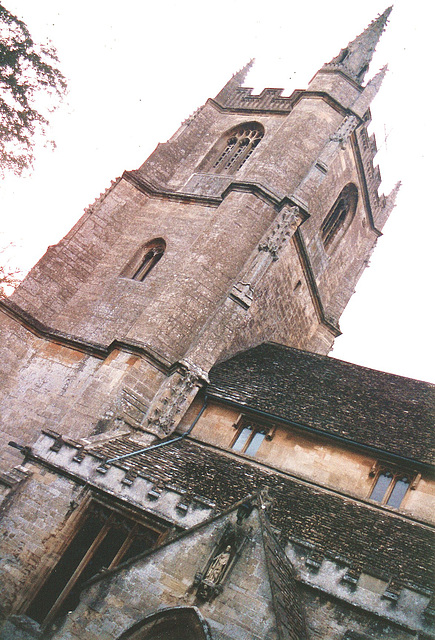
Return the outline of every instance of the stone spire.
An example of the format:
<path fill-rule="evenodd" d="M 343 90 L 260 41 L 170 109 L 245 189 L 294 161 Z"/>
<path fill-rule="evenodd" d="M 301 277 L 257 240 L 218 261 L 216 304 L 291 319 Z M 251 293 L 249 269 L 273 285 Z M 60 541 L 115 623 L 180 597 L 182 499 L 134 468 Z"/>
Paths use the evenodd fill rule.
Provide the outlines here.
<path fill-rule="evenodd" d="M 381 35 L 385 28 L 389 16 L 392 10 L 392 5 L 380 15 L 367 27 L 365 31 L 355 38 L 346 48 L 341 50 L 338 56 L 332 59 L 328 64 L 324 65 L 323 70 L 339 70 L 354 80 L 359 84 L 361 84 L 368 69 L 376 47 Z"/>
<path fill-rule="evenodd" d="M 231 95 L 233 95 L 238 88 L 241 87 L 248 73 L 252 67 L 255 61 L 254 57 L 243 67 L 230 78 L 230 79 L 218 94 L 215 99 L 219 101 L 220 100 L 224 100 Z"/>

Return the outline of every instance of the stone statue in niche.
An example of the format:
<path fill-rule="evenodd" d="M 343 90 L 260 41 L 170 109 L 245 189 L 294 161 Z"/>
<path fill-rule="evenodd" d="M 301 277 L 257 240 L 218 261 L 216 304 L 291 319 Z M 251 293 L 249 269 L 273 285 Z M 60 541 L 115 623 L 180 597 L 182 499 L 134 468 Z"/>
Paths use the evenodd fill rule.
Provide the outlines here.
<path fill-rule="evenodd" d="M 214 551 L 208 561 L 204 572 L 198 572 L 195 577 L 194 585 L 198 587 L 197 592 L 198 599 L 205 601 L 210 600 L 223 591 L 222 583 L 229 569 L 233 564 L 236 555 L 234 545 L 235 541 L 232 529 L 223 536 L 225 546 L 219 544 L 215 547 Z M 231 538 L 232 544 L 228 538 Z"/>
<path fill-rule="evenodd" d="M 254 507 L 251 495 L 245 501 L 241 502 L 237 511 L 237 523 L 229 522 L 224 528 L 218 542 L 214 547 L 205 565 L 203 570 L 196 573 L 194 581 L 194 587 L 197 587 L 197 597 L 203 601 L 209 601 L 215 597 L 223 591 L 223 584 L 227 579 L 231 572 L 236 562 L 240 559 L 244 545 L 250 537 L 252 532 L 252 527 L 246 524 L 246 522 Z"/>
<path fill-rule="evenodd" d="M 217 584 L 223 576 L 225 570 L 228 565 L 231 555 L 231 547 L 232 546 L 228 545 L 223 552 L 222 552 L 215 557 L 209 567 L 204 577 L 204 580 L 212 583 Z"/>

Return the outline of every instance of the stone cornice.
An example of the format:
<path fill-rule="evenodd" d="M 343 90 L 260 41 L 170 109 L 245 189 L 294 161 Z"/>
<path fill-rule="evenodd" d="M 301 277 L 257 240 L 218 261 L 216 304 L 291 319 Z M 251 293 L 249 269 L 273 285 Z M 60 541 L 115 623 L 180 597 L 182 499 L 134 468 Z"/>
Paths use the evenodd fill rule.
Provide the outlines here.
<path fill-rule="evenodd" d="M 148 345 L 132 340 L 125 341 L 116 339 L 109 344 L 97 343 L 83 339 L 83 338 L 62 332 L 41 322 L 31 314 L 22 309 L 11 300 L 0 300 L 0 311 L 1 311 L 18 322 L 29 331 L 39 338 L 45 339 L 103 360 L 107 358 L 113 351 L 117 350 L 138 355 L 150 361 L 163 371 L 169 373 L 179 367 L 177 363 L 172 362 L 164 356 L 154 350 Z"/>
<path fill-rule="evenodd" d="M 199 204 L 212 207 L 218 207 L 222 200 L 222 198 L 213 196 L 206 196 L 175 191 L 166 189 L 160 186 L 158 186 L 140 176 L 139 171 L 134 170 L 132 171 L 125 171 L 122 176 L 122 178 L 142 192 L 152 197 L 162 198 L 186 203 Z"/>
<path fill-rule="evenodd" d="M 306 204 L 299 199 L 291 195 L 283 197 L 272 190 L 258 182 L 250 181 L 240 181 L 234 180 L 226 187 L 220 196 L 212 196 L 168 190 L 157 186 L 140 176 L 137 171 L 125 171 L 122 177 L 140 191 L 147 194 L 152 197 L 164 198 L 192 204 L 198 204 L 213 207 L 218 207 L 229 194 L 234 191 L 250 193 L 275 206 L 280 210 L 285 205 L 296 205 L 303 211 L 305 218 L 309 217 Z"/>

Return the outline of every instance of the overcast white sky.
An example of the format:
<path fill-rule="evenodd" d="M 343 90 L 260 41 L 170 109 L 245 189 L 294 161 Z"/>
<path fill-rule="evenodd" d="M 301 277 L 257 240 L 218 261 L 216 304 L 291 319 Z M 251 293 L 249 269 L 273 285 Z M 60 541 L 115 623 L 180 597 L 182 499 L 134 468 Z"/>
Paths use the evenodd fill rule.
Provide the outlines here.
<path fill-rule="evenodd" d="M 69 96 L 53 119 L 52 134 L 57 143 L 57 151 L 39 150 L 33 176 L 24 179 L 8 178 L 0 188 L 2 231 L 0 246 L 11 240 L 16 244 L 15 262 L 28 270 L 49 245 L 59 241 L 85 209 L 125 169 L 137 168 L 159 142 L 165 141 L 196 108 L 215 95 L 232 74 L 254 56 L 257 61 L 246 82 L 260 91 L 263 87 L 285 87 L 285 94 L 306 86 L 312 75 L 387 7 L 386 0 L 366 0 L 362 3 L 349 0 L 308 0 L 304 3 L 279 0 L 221 0 L 213 4 L 198 0 L 173 1 L 105 0 L 4 0 L 7 8 L 24 19 L 36 39 L 51 39 L 59 53 L 61 69 L 69 81 Z M 434 133 L 425 120 L 432 118 L 433 69 L 428 65 L 432 57 L 432 22 L 426 0 L 397 0 L 368 77 L 388 62 L 390 71 L 372 108 L 373 124 L 380 151 L 377 157 L 383 178 L 380 191 L 389 192 L 399 178 L 403 184 L 396 207 L 367 269 L 341 321 L 343 336 L 336 340 L 333 356 L 370 367 L 435 382 L 435 350 L 433 332 L 434 215 L 431 195 Z"/>

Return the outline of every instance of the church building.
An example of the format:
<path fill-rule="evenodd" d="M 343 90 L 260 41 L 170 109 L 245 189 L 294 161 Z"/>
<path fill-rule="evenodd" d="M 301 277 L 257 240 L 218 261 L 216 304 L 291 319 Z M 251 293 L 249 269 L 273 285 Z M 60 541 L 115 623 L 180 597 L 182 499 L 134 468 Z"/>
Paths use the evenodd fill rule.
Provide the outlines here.
<path fill-rule="evenodd" d="M 340 330 L 339 321 L 394 206 L 398 186 L 388 195 L 377 193 L 382 178 L 375 163 L 376 141 L 368 132 L 371 102 L 381 87 L 385 68 L 366 82 L 370 60 L 390 14 L 390 7 L 314 75 L 307 88 L 283 97 L 281 89 L 265 89 L 258 95 L 243 85 L 251 63 L 235 75 L 136 170 L 123 172 L 57 245 L 51 246 L 10 298 L 0 301 L 1 358 L 0 403 L 0 640 L 435 640 L 435 609 L 433 568 L 435 487 L 432 426 L 435 413 L 435 386 L 327 357 Z"/>

